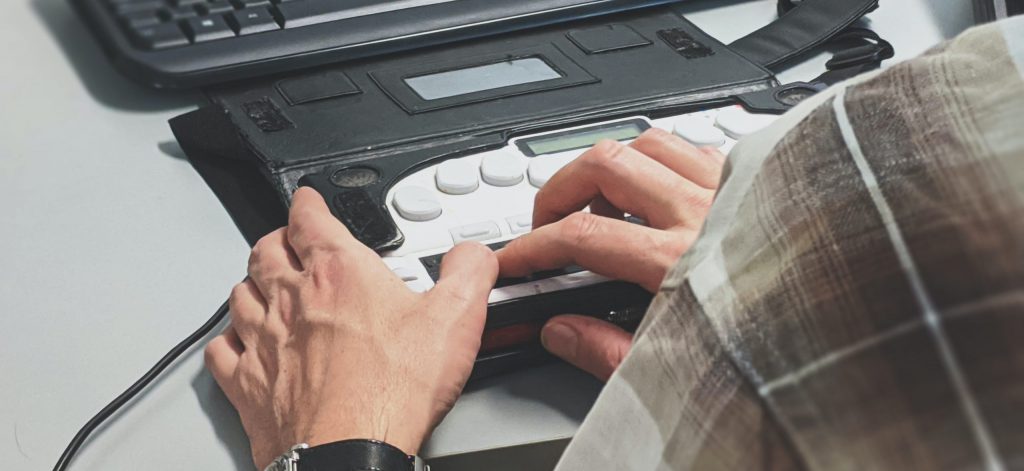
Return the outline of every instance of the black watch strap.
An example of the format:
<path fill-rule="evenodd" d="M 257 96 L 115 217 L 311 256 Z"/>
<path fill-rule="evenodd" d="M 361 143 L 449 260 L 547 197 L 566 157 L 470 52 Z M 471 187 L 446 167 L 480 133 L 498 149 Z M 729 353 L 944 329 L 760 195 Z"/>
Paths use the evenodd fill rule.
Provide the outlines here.
<path fill-rule="evenodd" d="M 298 450 L 297 471 L 413 471 L 415 466 L 415 457 L 407 454 L 395 447 L 384 442 L 373 440 L 357 440 L 341 441 Z"/>

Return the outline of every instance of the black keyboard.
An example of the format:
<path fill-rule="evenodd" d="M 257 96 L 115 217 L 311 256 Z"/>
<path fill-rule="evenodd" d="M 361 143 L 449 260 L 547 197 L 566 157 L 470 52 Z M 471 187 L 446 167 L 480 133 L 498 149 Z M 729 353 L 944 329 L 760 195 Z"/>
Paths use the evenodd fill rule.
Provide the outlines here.
<path fill-rule="evenodd" d="M 674 0 L 524 0 L 509 2 L 492 0 L 70 0 L 92 27 L 117 66 L 125 73 L 152 86 L 174 88 L 201 86 L 426 46 L 490 35 L 543 24 L 665 3 Z"/>

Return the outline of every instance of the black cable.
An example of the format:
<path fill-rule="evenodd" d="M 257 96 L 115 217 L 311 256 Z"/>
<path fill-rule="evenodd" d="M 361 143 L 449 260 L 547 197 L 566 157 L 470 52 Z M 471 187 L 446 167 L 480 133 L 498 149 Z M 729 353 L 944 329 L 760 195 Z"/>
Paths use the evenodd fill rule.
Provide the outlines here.
<path fill-rule="evenodd" d="M 91 434 L 105 421 L 150 384 L 170 365 L 187 350 L 213 330 L 224 318 L 228 311 L 228 303 L 224 302 L 209 320 L 197 330 L 178 344 L 158 361 L 149 371 L 95 415 L 79 430 L 67 447 L 54 467 L 52 471 L 65 471 L 78 451 Z"/>

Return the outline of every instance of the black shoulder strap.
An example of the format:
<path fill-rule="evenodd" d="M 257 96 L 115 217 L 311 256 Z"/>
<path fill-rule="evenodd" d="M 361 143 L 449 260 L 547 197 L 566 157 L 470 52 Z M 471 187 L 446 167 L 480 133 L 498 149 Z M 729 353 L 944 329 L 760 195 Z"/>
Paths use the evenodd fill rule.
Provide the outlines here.
<path fill-rule="evenodd" d="M 787 61 L 829 40 L 878 6 L 878 0 L 803 0 L 793 6 L 793 0 L 784 0 L 780 5 L 781 17 L 774 22 L 732 43 L 730 47 L 752 61 L 770 69 L 777 69 Z"/>

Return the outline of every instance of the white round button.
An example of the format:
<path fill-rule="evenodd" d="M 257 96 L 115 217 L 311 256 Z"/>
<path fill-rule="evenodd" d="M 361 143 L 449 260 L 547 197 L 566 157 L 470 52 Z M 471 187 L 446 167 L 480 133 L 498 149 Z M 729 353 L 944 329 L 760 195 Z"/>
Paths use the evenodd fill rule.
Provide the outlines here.
<path fill-rule="evenodd" d="M 489 184 L 495 186 L 503 187 L 516 185 L 523 180 L 523 168 L 517 153 L 507 152 L 494 152 L 486 155 L 482 160 L 480 170 L 484 181 Z"/>
<path fill-rule="evenodd" d="M 530 184 L 538 188 L 543 187 L 550 179 L 555 174 L 570 162 L 571 158 L 552 156 L 539 156 L 531 159 L 528 168 L 528 176 Z"/>
<path fill-rule="evenodd" d="M 435 219 L 441 215 L 442 211 L 441 203 L 433 192 L 425 188 L 417 186 L 406 186 L 396 190 L 393 203 L 395 208 L 403 218 L 412 221 L 427 221 Z"/>
<path fill-rule="evenodd" d="M 721 111 L 716 120 L 716 126 L 723 130 L 728 136 L 734 139 L 739 139 L 743 137 L 759 131 L 774 122 L 777 117 L 773 115 L 757 114 L 753 114 L 749 113 L 740 107 L 731 107 Z"/>
<path fill-rule="evenodd" d="M 692 116 L 684 116 L 675 120 L 673 127 L 673 133 L 696 146 L 701 147 L 720 147 L 724 145 L 726 141 L 726 134 L 720 129 L 716 128 L 710 120 L 704 118 Z"/>
<path fill-rule="evenodd" d="M 466 159 L 452 159 L 441 163 L 436 169 L 435 179 L 438 189 L 443 192 L 454 195 L 462 195 L 474 192 L 479 188 L 479 175 L 474 164 Z"/>

